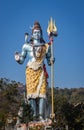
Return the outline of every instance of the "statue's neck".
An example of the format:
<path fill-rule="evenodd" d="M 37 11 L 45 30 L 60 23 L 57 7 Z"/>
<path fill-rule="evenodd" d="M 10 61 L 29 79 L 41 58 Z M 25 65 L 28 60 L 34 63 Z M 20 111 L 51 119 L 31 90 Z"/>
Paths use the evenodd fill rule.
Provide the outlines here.
<path fill-rule="evenodd" d="M 38 40 L 34 39 L 33 41 L 34 45 L 39 45 L 40 44 L 40 40 Z"/>

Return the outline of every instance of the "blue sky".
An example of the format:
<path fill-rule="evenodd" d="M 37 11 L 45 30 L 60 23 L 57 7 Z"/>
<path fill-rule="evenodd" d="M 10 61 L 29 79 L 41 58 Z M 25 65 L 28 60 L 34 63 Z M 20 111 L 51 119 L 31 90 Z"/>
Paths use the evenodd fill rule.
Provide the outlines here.
<path fill-rule="evenodd" d="M 14 54 L 16 51 L 21 52 L 22 45 L 24 44 L 24 33 L 27 32 L 31 35 L 31 31 L 30 26 L 33 26 L 34 22 L 38 20 L 40 22 L 43 32 L 43 36 L 46 42 L 48 42 L 49 41 L 47 33 L 48 20 L 49 20 L 51 16 L 56 21 L 56 25 L 58 30 L 58 35 L 59 36 L 54 39 L 54 54 L 56 61 L 55 59 L 54 70 L 54 86 L 63 88 L 65 87 L 69 88 L 76 87 L 84 87 L 84 1 L 82 0 L 0 0 L 0 77 L 4 78 L 5 77 L 10 79 L 11 80 L 15 80 L 19 82 L 21 82 L 25 84 L 25 70 L 26 64 L 28 59 L 26 59 L 23 65 L 19 65 L 14 59 Z M 50 67 L 47 66 L 47 69 L 50 76 Z"/>

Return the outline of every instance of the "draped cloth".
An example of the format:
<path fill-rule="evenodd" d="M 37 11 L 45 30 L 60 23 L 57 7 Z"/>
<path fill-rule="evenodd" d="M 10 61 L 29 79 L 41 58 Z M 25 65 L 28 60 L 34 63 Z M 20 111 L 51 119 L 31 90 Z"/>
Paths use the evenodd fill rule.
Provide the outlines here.
<path fill-rule="evenodd" d="M 46 98 L 46 85 L 47 87 L 46 77 L 43 67 L 43 62 L 45 57 L 46 51 L 46 46 L 43 46 L 42 51 L 41 49 L 42 52 L 40 53 L 42 53 L 40 57 L 36 59 L 37 60 L 29 63 L 28 64 L 26 68 L 26 84 L 27 96 L 28 100 L 30 98 L 34 98 L 41 97 Z"/>

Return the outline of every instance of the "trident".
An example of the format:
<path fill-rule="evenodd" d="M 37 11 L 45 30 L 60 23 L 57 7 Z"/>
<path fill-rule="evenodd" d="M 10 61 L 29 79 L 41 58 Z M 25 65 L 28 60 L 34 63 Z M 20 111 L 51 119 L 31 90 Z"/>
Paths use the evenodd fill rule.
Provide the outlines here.
<path fill-rule="evenodd" d="M 53 43 L 53 39 L 56 35 L 57 37 L 57 29 L 55 24 L 55 20 L 54 22 L 51 16 L 49 23 L 48 21 L 48 25 L 47 32 L 50 40 L 51 48 L 51 88 L 52 102 L 52 114 L 51 112 L 50 116 L 53 120 L 55 118 L 54 107 L 54 63 L 53 65 L 54 59 L 54 54 Z"/>

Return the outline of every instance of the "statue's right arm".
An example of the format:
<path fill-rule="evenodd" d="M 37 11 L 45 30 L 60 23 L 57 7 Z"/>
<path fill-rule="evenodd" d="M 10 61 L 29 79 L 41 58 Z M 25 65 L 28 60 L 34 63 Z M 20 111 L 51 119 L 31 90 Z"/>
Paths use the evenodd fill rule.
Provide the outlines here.
<path fill-rule="evenodd" d="M 27 54 L 26 45 L 25 43 L 22 48 L 22 52 L 20 53 L 16 52 L 15 55 L 15 59 L 19 64 L 23 64 L 23 63 L 25 59 Z"/>

